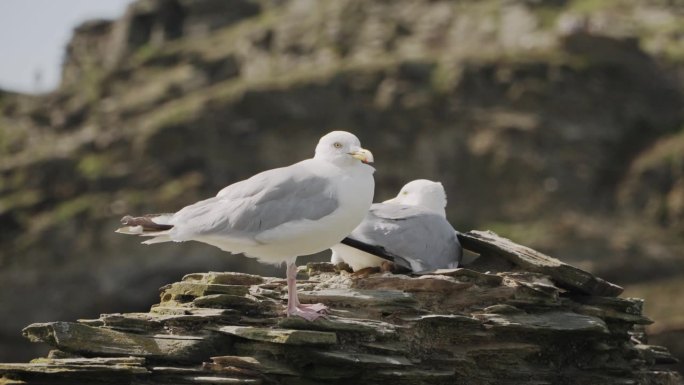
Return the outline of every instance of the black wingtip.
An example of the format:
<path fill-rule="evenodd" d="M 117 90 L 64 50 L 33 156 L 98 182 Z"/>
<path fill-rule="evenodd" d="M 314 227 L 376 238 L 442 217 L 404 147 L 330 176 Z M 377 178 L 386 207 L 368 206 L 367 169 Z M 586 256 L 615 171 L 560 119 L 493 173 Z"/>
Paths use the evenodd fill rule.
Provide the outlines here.
<path fill-rule="evenodd" d="M 340 243 L 344 244 L 351 247 L 355 248 L 383 259 L 391 262 L 395 262 L 398 258 L 393 254 L 389 252 L 381 246 L 373 245 L 368 244 L 349 237 L 345 237 Z"/>

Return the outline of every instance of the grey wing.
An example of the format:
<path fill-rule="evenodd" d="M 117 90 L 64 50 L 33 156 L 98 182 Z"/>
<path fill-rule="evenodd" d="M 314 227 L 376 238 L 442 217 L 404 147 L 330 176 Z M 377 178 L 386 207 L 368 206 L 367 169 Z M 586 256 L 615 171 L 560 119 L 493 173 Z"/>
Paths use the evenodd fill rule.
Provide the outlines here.
<path fill-rule="evenodd" d="M 411 266 L 405 266 L 416 272 L 435 269 L 456 267 L 460 260 L 462 251 L 455 231 L 444 217 L 425 208 L 414 206 L 381 203 L 373 205 L 363 222 L 352 232 L 351 237 L 360 241 L 371 244 L 381 246 L 391 253 L 401 257 Z M 403 260 L 400 264 L 404 266 Z"/>
<path fill-rule="evenodd" d="M 190 239 L 194 236 L 219 235 L 247 242 L 255 242 L 255 237 L 260 233 L 286 223 L 304 220 L 316 220 L 328 215 L 337 209 L 338 201 L 333 187 L 328 179 L 318 176 L 296 164 L 288 167 L 265 171 L 250 178 L 224 188 L 217 196 L 186 207 L 175 214 L 172 221 L 180 237 Z"/>

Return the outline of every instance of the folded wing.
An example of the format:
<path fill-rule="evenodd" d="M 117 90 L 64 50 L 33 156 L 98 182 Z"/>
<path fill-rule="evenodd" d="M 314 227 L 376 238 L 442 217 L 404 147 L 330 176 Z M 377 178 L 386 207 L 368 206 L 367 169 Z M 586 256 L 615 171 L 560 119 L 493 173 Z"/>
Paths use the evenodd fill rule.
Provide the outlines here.
<path fill-rule="evenodd" d="M 199 240 L 220 237 L 232 242 L 246 244 L 255 244 L 261 242 L 258 237 L 260 233 L 285 225 L 307 220 L 317 220 L 330 214 L 338 208 L 338 201 L 330 181 L 314 174 L 298 164 L 287 167 L 265 171 L 248 179 L 229 186 L 220 191 L 216 196 L 185 207 L 171 216 L 165 216 L 165 221 L 153 220 L 162 227 L 173 226 L 167 230 L 142 235 L 150 235 L 158 238 L 146 242 Z"/>
<path fill-rule="evenodd" d="M 387 204 L 379 203 L 372 206 L 363 222 L 351 233 L 350 238 L 372 245 L 380 246 L 390 253 L 402 257 L 402 261 L 398 261 L 401 266 L 407 263 L 414 272 L 418 272 L 443 268 L 456 268 L 461 259 L 462 251 L 455 231 L 444 217 L 424 207 L 395 204 Z"/>

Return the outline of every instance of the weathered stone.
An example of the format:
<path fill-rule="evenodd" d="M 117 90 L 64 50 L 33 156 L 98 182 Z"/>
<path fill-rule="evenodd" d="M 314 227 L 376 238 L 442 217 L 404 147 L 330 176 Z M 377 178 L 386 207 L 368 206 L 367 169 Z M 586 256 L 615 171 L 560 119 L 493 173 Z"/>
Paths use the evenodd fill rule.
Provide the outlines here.
<path fill-rule="evenodd" d="M 403 319 L 411 321 L 416 321 L 423 324 L 429 324 L 433 325 L 436 323 L 461 324 L 464 325 L 479 325 L 482 323 L 475 318 L 457 314 L 429 314 L 411 318 L 410 316 Z"/>
<path fill-rule="evenodd" d="M 467 282 L 461 282 L 451 277 L 440 275 L 423 275 L 416 279 L 401 275 L 374 275 L 362 280 L 356 280 L 354 287 L 361 289 L 366 289 L 399 290 L 407 292 L 432 292 L 447 295 L 454 291 L 466 290 L 474 284 Z"/>
<path fill-rule="evenodd" d="M 156 374 L 196 374 L 207 373 L 202 367 L 195 365 L 190 367 L 186 366 L 153 366 L 147 368 Z"/>
<path fill-rule="evenodd" d="M 279 327 L 295 329 L 314 330 L 371 334 L 382 336 L 393 334 L 395 332 L 396 326 L 390 323 L 380 321 L 365 319 L 357 319 L 344 317 L 330 316 L 326 316 L 325 318 L 321 318 L 312 323 L 301 318 L 297 317 L 292 317 L 282 318 L 278 323 Z"/>
<path fill-rule="evenodd" d="M 463 282 L 473 282 L 482 286 L 496 286 L 500 285 L 503 279 L 501 276 L 490 274 L 482 273 L 472 270 L 464 268 L 457 268 L 455 269 L 439 269 L 429 273 L 431 274 L 442 275 L 453 277 Z"/>
<path fill-rule="evenodd" d="M 389 341 L 385 342 L 373 342 L 361 343 L 360 346 L 367 348 L 371 352 L 385 354 L 390 354 L 395 355 L 400 354 L 405 351 L 405 347 L 401 343 L 397 341 Z"/>
<path fill-rule="evenodd" d="M 261 373 L 272 374 L 277 374 L 295 376 L 300 374 L 300 373 L 289 367 L 280 363 L 264 358 L 232 356 L 221 356 L 219 357 L 211 357 L 212 364 L 206 364 L 204 365 L 212 370 L 219 370 L 228 366 L 251 369 Z"/>
<path fill-rule="evenodd" d="M 206 335 L 187 336 L 166 334 L 146 335 L 127 333 L 104 328 L 96 328 L 75 323 L 63 322 L 52 322 L 54 323 L 33 324 L 23 329 L 23 334 L 32 341 L 45 342 L 64 351 L 92 355 L 100 354 L 105 355 L 125 355 L 172 359 L 188 361 L 198 361 L 206 354 L 213 352 L 215 340 Z"/>
<path fill-rule="evenodd" d="M 99 321 L 101 321 L 102 325 L 98 325 L 94 322 L 78 322 L 89 326 L 103 326 L 124 331 L 147 332 L 157 331 L 163 328 L 163 323 L 161 319 L 156 319 L 148 314 L 146 313 L 130 313 L 126 314 L 105 314 L 101 315 Z"/>
<path fill-rule="evenodd" d="M 245 296 L 241 296 L 226 294 L 213 294 L 195 298 L 192 302 L 196 307 L 221 308 L 253 308 L 259 306 L 259 302 Z"/>
<path fill-rule="evenodd" d="M 140 357 L 99 357 L 91 358 L 77 357 L 79 358 L 43 359 L 45 358 L 40 358 L 32 360 L 31 363 L 38 363 L 50 365 L 66 365 L 77 366 L 82 365 L 86 366 L 97 365 L 112 365 L 135 366 L 140 366 L 145 363 L 145 359 Z"/>
<path fill-rule="evenodd" d="M 348 352 L 338 352 L 328 351 L 322 352 L 312 352 L 315 356 L 325 362 L 333 363 L 339 365 L 352 365 L 371 366 L 375 368 L 403 366 L 411 366 L 413 365 L 410 360 L 405 357 L 401 356 L 374 355 L 372 354 Z"/>
<path fill-rule="evenodd" d="M 162 301 L 163 302 L 188 298 L 187 301 L 179 301 L 182 302 L 186 302 L 197 297 L 214 294 L 226 294 L 240 296 L 245 295 L 249 293 L 249 287 L 241 285 L 235 285 L 213 284 L 189 281 L 185 281 L 181 282 L 178 282 L 162 287 L 160 296 Z"/>
<path fill-rule="evenodd" d="M 251 340 L 281 344 L 292 345 L 332 345 L 337 344 L 337 338 L 336 333 L 306 330 L 286 329 L 269 329 L 253 327 L 231 326 L 224 326 L 214 329 L 220 332 Z"/>
<path fill-rule="evenodd" d="M 646 345 L 642 344 L 639 344 L 634 347 L 640 351 L 646 360 L 651 362 L 654 364 L 673 364 L 678 362 L 678 360 L 672 356 L 668 350 L 661 346 Z"/>
<path fill-rule="evenodd" d="M 533 290 L 552 297 L 557 298 L 560 293 L 564 291 L 555 286 L 551 280 L 548 277 L 541 274 L 528 272 L 514 272 L 510 273 L 500 273 L 501 276 L 512 280 L 518 285 L 524 286 Z"/>
<path fill-rule="evenodd" d="M 602 318 L 608 320 L 616 320 L 633 324 L 642 325 L 648 325 L 653 323 L 653 321 L 645 316 L 626 313 L 607 308 L 602 308 L 597 306 L 577 305 L 572 307 L 574 311 L 583 314 Z"/>
<path fill-rule="evenodd" d="M 362 290 L 322 289 L 324 290 L 299 292 L 299 298 L 304 303 L 316 303 L 320 302 L 329 305 L 345 307 L 411 307 L 417 303 L 410 294 L 395 290 Z"/>
<path fill-rule="evenodd" d="M 416 340 L 426 348 L 437 352 L 457 347 L 474 338 L 481 338 L 486 336 L 485 329 L 482 321 L 476 318 L 468 316 L 455 314 L 429 314 L 424 316 L 403 318 L 401 319 L 415 324 L 398 330 L 398 334 L 410 340 Z M 463 352 L 455 352 L 451 353 L 461 355 Z"/>
<path fill-rule="evenodd" d="M 516 307 L 504 304 L 499 304 L 491 306 L 484 309 L 484 313 L 497 314 L 520 314 L 525 313 L 523 310 Z"/>
<path fill-rule="evenodd" d="M 200 323 L 226 321 L 233 320 L 240 317 L 242 313 L 234 309 L 198 308 L 186 306 L 182 307 L 168 306 L 162 306 L 156 305 L 151 307 L 149 315 L 154 319 L 165 325 L 192 324 Z"/>
<path fill-rule="evenodd" d="M 392 380 L 401 382 L 414 383 L 430 382 L 444 380 L 451 382 L 454 380 L 455 370 L 429 370 L 413 369 L 405 370 L 383 369 L 384 370 L 379 370 L 371 377 L 378 380 L 392 381 Z"/>
<path fill-rule="evenodd" d="M 17 375 L 34 373 L 38 374 L 53 375 L 57 378 L 64 375 L 94 374 L 106 376 L 109 375 L 119 375 L 130 376 L 149 373 L 148 369 L 143 366 L 145 360 L 137 360 L 133 358 L 77 358 L 75 359 L 43 359 L 35 360 L 27 364 L 0 364 L 0 373 Z"/>
<path fill-rule="evenodd" d="M 185 376 L 177 378 L 182 382 L 193 384 L 218 384 L 216 385 L 225 384 L 234 384 L 238 385 L 242 384 L 249 385 L 260 385 L 263 381 L 259 379 L 247 378 L 232 377 L 212 376 Z"/>
<path fill-rule="evenodd" d="M 8 378 L 8 377 L 4 375 L 0 377 L 0 385 L 26 385 L 27 383 L 23 381 L 10 378 Z M 11 374 L 7 375 L 11 377 Z"/>
<path fill-rule="evenodd" d="M 537 273 L 523 272 L 518 272 L 514 273 L 501 273 L 507 284 L 511 285 L 516 288 L 513 298 L 509 303 L 524 306 L 536 305 L 555 306 L 559 306 L 561 302 L 560 295 L 564 290 L 555 286 L 548 278 Z"/>
<path fill-rule="evenodd" d="M 95 327 L 104 326 L 104 323 L 102 319 L 78 319 L 77 322 L 85 325 Z"/>
<path fill-rule="evenodd" d="M 485 258 L 490 255 L 504 258 L 526 270 L 547 275 L 561 286 L 573 290 L 577 290 L 584 293 L 602 296 L 616 296 L 622 293 L 623 289 L 591 274 L 524 246 L 517 244 L 490 231 L 472 231 L 465 233 L 459 233 L 459 240 L 464 248 L 480 254 Z"/>
<path fill-rule="evenodd" d="M 309 275 L 312 275 L 322 273 L 333 273 L 337 270 L 335 270 L 335 265 L 328 262 L 309 262 L 306 266 L 307 271 Z"/>
<path fill-rule="evenodd" d="M 474 345 L 465 347 L 468 356 L 480 359 L 498 357 L 502 362 L 509 361 L 518 361 L 518 357 L 528 357 L 532 355 L 540 353 L 542 349 L 540 345 L 532 343 L 506 342 L 501 342 L 493 341 L 490 343 L 485 343 L 478 345 Z"/>
<path fill-rule="evenodd" d="M 29 325 L 24 334 L 32 340 L 46 342 L 61 350 L 29 364 L 0 366 L 1 381 L 18 381 L 28 384 L 90 383 L 95 384 L 240 384 L 277 383 L 298 385 L 363 383 L 432 384 L 472 383 L 479 384 L 570 384 L 598 383 L 612 385 L 635 383 L 674 385 L 679 379 L 675 373 L 655 367 L 675 361 L 666 349 L 644 344 L 642 301 L 576 293 L 543 273 L 519 270 L 491 275 L 459 269 L 419 276 L 379 274 L 351 279 L 348 273 L 320 272 L 301 285 L 310 289 L 299 294 L 303 302 L 323 302 L 330 306 L 329 314 L 313 322 L 296 317 L 284 317 L 276 311 L 284 308 L 282 280 L 264 277 L 263 283 L 239 286 L 201 282 L 203 275 L 167 287 L 177 289 L 177 298 L 152 307 L 149 313 L 102 314 L 99 319 L 72 323 L 63 322 Z M 249 288 L 250 294 L 217 293 L 194 296 L 215 286 L 229 291 L 236 287 Z M 229 309 L 199 306 L 225 306 Z"/>
<path fill-rule="evenodd" d="M 568 295 L 572 302 L 602 308 L 607 310 L 610 309 L 616 312 L 621 312 L 633 315 L 642 315 L 643 307 L 643 300 L 636 298 L 622 298 L 597 296 L 575 295 Z"/>
<path fill-rule="evenodd" d="M 500 328 L 508 330 L 513 330 L 529 332 L 549 333 L 558 332 L 578 332 L 609 333 L 608 329 L 604 321 L 596 317 L 587 316 L 569 312 L 562 312 L 553 311 L 537 314 L 510 313 L 480 314 L 474 316 L 485 321 L 485 325 L 490 325 L 495 328 Z"/>
<path fill-rule="evenodd" d="M 182 280 L 188 282 L 198 282 L 210 284 L 235 285 L 242 285 L 247 286 L 260 284 L 264 282 L 264 278 L 260 276 L 242 273 L 232 272 L 210 272 L 206 273 L 194 273 L 185 275 Z"/>
<path fill-rule="evenodd" d="M 65 352 L 57 349 L 51 349 L 48 353 L 47 358 L 50 359 L 56 359 L 75 358 L 83 358 L 79 355 L 74 353 Z"/>

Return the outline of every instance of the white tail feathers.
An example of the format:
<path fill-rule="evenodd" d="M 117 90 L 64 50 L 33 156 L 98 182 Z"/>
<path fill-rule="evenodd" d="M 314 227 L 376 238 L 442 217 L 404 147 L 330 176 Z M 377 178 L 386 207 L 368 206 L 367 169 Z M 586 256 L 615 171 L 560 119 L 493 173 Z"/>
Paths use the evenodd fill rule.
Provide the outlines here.
<path fill-rule="evenodd" d="M 153 222 L 160 225 L 169 225 L 171 222 L 173 215 L 174 214 L 158 214 L 160 215 L 153 216 L 149 216 L 152 222 Z"/>
<path fill-rule="evenodd" d="M 164 234 L 163 235 L 155 236 L 157 237 L 141 242 L 144 244 L 148 245 L 152 244 L 168 242 L 172 241 L 172 240 L 168 235 Z"/>
<path fill-rule="evenodd" d="M 143 233 L 143 227 L 139 225 L 137 226 L 125 226 L 117 229 L 115 232 L 124 234 L 133 235 L 142 235 Z"/>

